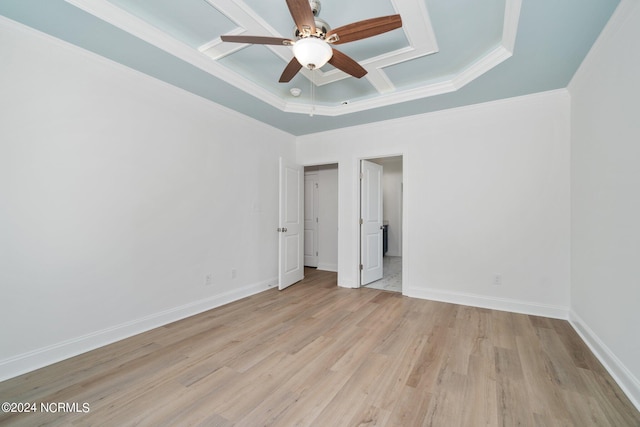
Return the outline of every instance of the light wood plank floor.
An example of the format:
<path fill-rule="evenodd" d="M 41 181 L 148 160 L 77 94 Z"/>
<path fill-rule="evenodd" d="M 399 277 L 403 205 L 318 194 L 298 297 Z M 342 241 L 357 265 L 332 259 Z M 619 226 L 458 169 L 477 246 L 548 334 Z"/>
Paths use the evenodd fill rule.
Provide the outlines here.
<path fill-rule="evenodd" d="M 640 426 L 640 415 L 565 320 L 564 321 L 408 298 L 399 294 L 372 289 L 351 290 L 336 287 L 336 274 L 308 269 L 306 280 L 283 291 L 271 290 L 113 344 L 8 381 L 0 383 L 0 402 L 46 402 L 89 403 L 89 413 L 0 414 L 0 425 L 158 426 L 191 425 L 216 426 L 421 426 Z"/>

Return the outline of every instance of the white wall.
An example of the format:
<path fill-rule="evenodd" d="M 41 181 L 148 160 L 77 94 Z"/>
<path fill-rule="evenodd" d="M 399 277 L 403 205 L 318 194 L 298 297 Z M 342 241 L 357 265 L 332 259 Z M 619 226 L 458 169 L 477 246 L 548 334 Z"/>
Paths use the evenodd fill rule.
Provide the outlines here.
<path fill-rule="evenodd" d="M 407 295 L 566 318 L 569 304 L 569 98 L 566 90 L 541 94 L 300 137 L 297 143 L 298 163 L 315 164 L 339 160 L 339 252 L 338 281 L 341 286 L 356 287 L 358 282 L 358 159 L 404 155 L 404 193 L 403 290 Z M 501 275 L 501 286 L 495 286 L 495 275 Z"/>
<path fill-rule="evenodd" d="M 278 156 L 294 157 L 294 137 L 99 57 L 2 19 L 0 25 L 0 238 L 0 380 L 123 337 L 267 288 L 277 282 L 277 245 Z M 205 278 L 209 273 L 213 284 L 205 287 Z"/>
<path fill-rule="evenodd" d="M 572 157 L 571 170 L 572 200 L 572 281 L 571 290 L 572 322 L 640 409 L 640 291 L 640 121 L 638 104 L 640 95 L 640 1 L 623 1 L 570 84 L 572 137 L 571 142 Z"/>
<path fill-rule="evenodd" d="M 0 291 L 0 380 L 123 337 L 267 288 L 277 282 L 277 157 L 291 157 L 295 149 L 293 137 L 93 55 L 0 19 Z M 357 176 L 359 158 L 404 155 L 405 187 L 404 223 L 406 228 L 403 287 L 412 296 L 562 317 L 571 303 L 571 321 L 638 406 L 640 399 L 640 344 L 636 330 L 640 320 L 638 196 L 640 141 L 637 101 L 640 97 L 640 56 L 633 54 L 640 40 L 640 14 L 637 0 L 625 0 L 569 87 L 571 101 L 564 90 L 302 137 L 297 142 L 299 164 L 341 163 L 329 180 L 338 190 L 339 284 L 352 288 L 358 285 Z M 572 245 L 572 278 L 569 296 L 569 240 Z M 569 181 L 571 185 L 571 229 L 569 225 Z M 495 274 L 501 275 L 502 285 L 495 286 Z M 205 276 L 210 275 L 213 283 L 205 287 Z M 573 150 L 569 169 L 569 139 Z"/>

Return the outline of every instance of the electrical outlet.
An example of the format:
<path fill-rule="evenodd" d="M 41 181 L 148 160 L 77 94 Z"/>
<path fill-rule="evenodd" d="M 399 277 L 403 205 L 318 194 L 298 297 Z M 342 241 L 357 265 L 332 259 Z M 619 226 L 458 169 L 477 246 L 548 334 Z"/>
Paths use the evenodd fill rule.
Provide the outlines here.
<path fill-rule="evenodd" d="M 498 274 L 497 273 L 494 277 L 494 286 L 501 286 L 502 284 L 502 275 Z"/>
<path fill-rule="evenodd" d="M 205 278 L 205 286 L 211 286 L 213 283 L 213 278 L 212 274 L 207 274 Z"/>

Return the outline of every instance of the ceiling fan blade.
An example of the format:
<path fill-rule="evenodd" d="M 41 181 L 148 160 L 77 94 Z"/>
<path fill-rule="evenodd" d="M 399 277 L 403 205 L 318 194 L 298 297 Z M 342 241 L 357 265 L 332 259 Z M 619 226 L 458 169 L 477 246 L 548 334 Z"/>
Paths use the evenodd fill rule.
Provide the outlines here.
<path fill-rule="evenodd" d="M 285 68 L 279 80 L 280 83 L 284 83 L 288 82 L 298 73 L 302 66 L 294 56 L 293 58 L 288 64 Z"/>
<path fill-rule="evenodd" d="M 230 35 L 222 35 L 220 39 L 224 42 L 229 42 L 251 44 L 276 45 L 291 45 L 295 42 L 289 39 L 273 37 L 254 36 Z"/>
<path fill-rule="evenodd" d="M 308 0 L 286 0 L 286 2 L 292 17 L 297 27 L 301 34 L 305 34 L 305 28 L 309 28 L 310 34 L 316 34 L 315 19 Z"/>
<path fill-rule="evenodd" d="M 387 16 L 369 19 L 345 25 L 329 31 L 326 35 L 327 41 L 333 44 L 341 44 L 358 40 L 374 36 L 402 27 L 402 21 L 400 15 L 390 15 Z M 337 35 L 337 40 L 333 41 L 331 39 L 332 35 Z"/>
<path fill-rule="evenodd" d="M 345 54 L 333 48 L 333 55 L 328 62 L 335 67 L 347 73 L 356 78 L 360 78 L 367 74 L 367 70 L 366 70 L 359 64 L 354 60 Z"/>

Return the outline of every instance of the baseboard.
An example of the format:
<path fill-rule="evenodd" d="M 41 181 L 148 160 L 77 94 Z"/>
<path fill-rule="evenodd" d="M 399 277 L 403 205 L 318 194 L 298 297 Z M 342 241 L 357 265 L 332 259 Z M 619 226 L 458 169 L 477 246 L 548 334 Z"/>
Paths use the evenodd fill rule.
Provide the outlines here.
<path fill-rule="evenodd" d="M 318 270 L 328 271 L 332 272 L 336 272 L 338 271 L 337 264 L 319 263 L 317 267 Z"/>
<path fill-rule="evenodd" d="M 264 291 L 277 285 L 277 277 L 214 296 L 186 304 L 98 331 L 41 348 L 6 359 L 0 361 L 0 382 L 86 352 L 176 321 Z"/>
<path fill-rule="evenodd" d="M 640 382 L 613 353 L 575 312 L 572 309 L 569 314 L 569 322 L 598 359 L 638 410 L 640 411 Z"/>
<path fill-rule="evenodd" d="M 566 320 L 568 317 L 568 307 L 555 306 L 528 302 L 504 298 L 492 297 L 466 293 L 443 291 L 442 290 L 418 288 L 403 288 L 403 295 L 411 297 L 444 302 L 478 307 L 511 312 L 554 318 Z"/>

